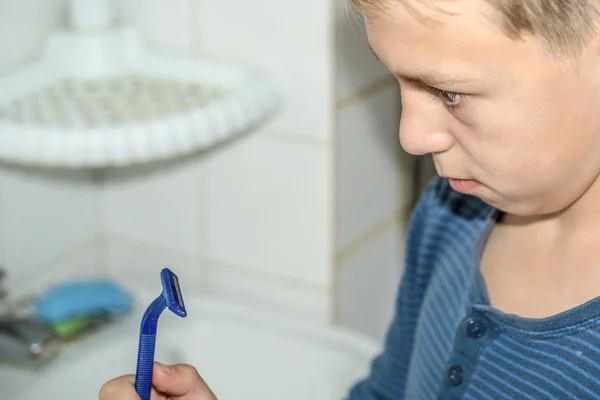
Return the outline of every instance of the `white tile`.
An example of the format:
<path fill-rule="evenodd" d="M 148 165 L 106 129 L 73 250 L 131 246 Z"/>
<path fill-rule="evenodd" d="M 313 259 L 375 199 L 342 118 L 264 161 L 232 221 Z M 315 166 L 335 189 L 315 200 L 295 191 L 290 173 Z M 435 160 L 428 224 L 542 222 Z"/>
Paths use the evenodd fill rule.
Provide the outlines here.
<path fill-rule="evenodd" d="M 337 308 L 338 312 L 337 321 L 341 324 L 380 341 L 384 338 L 385 333 L 393 316 L 396 296 L 402 274 L 404 258 L 404 229 L 399 224 L 374 240 L 342 263 L 337 273 Z"/>
<path fill-rule="evenodd" d="M 126 286 L 136 290 L 140 289 L 154 292 L 158 295 L 161 291 L 160 272 L 163 268 L 169 268 L 178 276 L 183 295 L 190 295 L 205 291 L 206 284 L 204 264 L 199 258 L 175 252 L 171 252 L 158 248 L 126 239 L 116 238 L 107 238 L 107 253 L 108 273 L 112 278 L 122 282 Z"/>
<path fill-rule="evenodd" d="M 188 158 L 140 167 L 110 170 L 105 174 L 104 203 L 105 233 L 127 238 L 154 246 L 195 255 L 204 254 L 206 247 L 206 228 L 208 222 L 202 212 L 205 207 L 203 196 L 204 190 L 204 177 L 202 156 L 194 156 Z"/>
<path fill-rule="evenodd" d="M 8 71 L 19 67 L 25 62 L 29 61 L 40 53 L 51 31 L 57 27 L 60 13 L 60 0 L 0 0 L 0 72 Z"/>
<path fill-rule="evenodd" d="M 186 53 L 190 53 L 192 49 L 192 9 L 194 0 L 127 0 L 127 4 L 120 7 L 126 14 L 126 20 L 132 22 L 140 31 L 150 46 L 155 47 L 159 50 L 165 50 Z"/>
<path fill-rule="evenodd" d="M 333 3 L 328 1 L 312 0 L 297 2 L 270 0 L 220 0 L 201 2 L 195 21 L 195 48 L 199 52 L 237 60 L 262 67 L 271 72 L 281 85 L 285 99 L 285 108 L 270 124 L 275 132 L 322 137 L 331 137 L 333 96 Z"/>
<path fill-rule="evenodd" d="M 208 269 L 208 293 L 219 298 L 235 301 L 265 309 L 278 311 L 289 315 L 290 313 L 305 320 L 310 320 L 321 323 L 326 323 L 331 321 L 332 302 L 331 289 L 327 286 L 303 284 L 287 279 L 242 267 L 234 267 L 213 262 Z"/>
<path fill-rule="evenodd" d="M 331 200 L 329 150 L 321 146 L 301 145 L 269 140 L 260 136 L 250 136 L 213 155 L 208 163 L 208 182 L 209 258 L 228 264 L 243 265 L 284 276 L 322 285 L 329 285 L 331 277 L 331 217 L 330 204 Z"/>
<path fill-rule="evenodd" d="M 381 221 L 402 208 L 410 199 L 410 170 L 407 157 L 401 148 L 398 137 L 398 127 L 400 115 L 399 89 L 395 86 L 390 86 L 365 99 L 343 108 L 338 113 L 338 139 L 337 178 L 338 191 L 337 210 L 338 214 L 337 249 L 341 250 L 373 228 Z"/>
<path fill-rule="evenodd" d="M 336 0 L 336 41 L 335 46 L 336 96 L 338 100 L 343 99 L 367 87 L 377 81 L 389 75 L 389 73 L 382 64 L 378 61 L 370 50 L 364 25 L 364 21 L 346 0 Z"/>
<path fill-rule="evenodd" d="M 17 274 L 26 274 L 28 270 L 92 238 L 95 234 L 97 218 L 96 197 L 91 174 L 87 172 L 56 172 L 40 170 L 24 170 L 2 167 L 0 171 L 0 241 L 4 250 L 4 259 L 2 263 Z"/>

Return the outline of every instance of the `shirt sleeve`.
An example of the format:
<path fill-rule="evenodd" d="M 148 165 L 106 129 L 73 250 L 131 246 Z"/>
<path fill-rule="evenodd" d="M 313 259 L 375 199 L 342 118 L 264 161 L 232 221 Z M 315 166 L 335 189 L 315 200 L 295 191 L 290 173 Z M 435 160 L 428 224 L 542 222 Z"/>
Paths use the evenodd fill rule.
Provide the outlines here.
<path fill-rule="evenodd" d="M 421 196 L 415 208 L 409 225 L 406 250 L 404 273 L 398 291 L 395 310 L 395 315 L 387 331 L 383 351 L 372 361 L 369 375 L 363 380 L 359 381 L 350 391 L 347 400 L 398 400 L 404 398 L 404 394 L 415 333 L 415 329 L 418 319 L 423 297 L 431 275 L 430 271 L 420 271 L 419 264 L 421 242 L 426 226 L 426 216 L 429 205 L 429 200 L 436 182 L 432 182 Z"/>

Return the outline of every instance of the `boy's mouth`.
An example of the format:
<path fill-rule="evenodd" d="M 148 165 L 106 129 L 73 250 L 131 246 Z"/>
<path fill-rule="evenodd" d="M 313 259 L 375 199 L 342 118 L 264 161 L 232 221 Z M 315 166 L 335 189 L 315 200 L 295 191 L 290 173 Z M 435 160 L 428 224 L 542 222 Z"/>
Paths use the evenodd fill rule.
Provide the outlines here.
<path fill-rule="evenodd" d="M 456 191 L 462 193 L 468 194 L 472 192 L 479 186 L 479 182 L 473 179 L 467 179 L 447 178 L 451 187 Z"/>

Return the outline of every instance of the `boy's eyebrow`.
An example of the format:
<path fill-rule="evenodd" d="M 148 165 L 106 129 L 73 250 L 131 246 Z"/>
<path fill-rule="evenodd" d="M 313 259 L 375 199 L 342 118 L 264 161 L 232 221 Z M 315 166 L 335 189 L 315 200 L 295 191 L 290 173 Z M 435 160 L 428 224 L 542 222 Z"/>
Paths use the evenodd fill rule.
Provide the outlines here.
<path fill-rule="evenodd" d="M 420 84 L 428 86 L 448 85 L 472 82 L 472 79 L 464 77 L 452 76 L 443 75 L 431 70 L 426 70 L 426 71 L 410 75 L 392 71 L 391 72 L 395 77 L 407 83 Z M 369 49 L 376 59 L 380 62 L 382 62 L 379 57 L 369 45 Z"/>

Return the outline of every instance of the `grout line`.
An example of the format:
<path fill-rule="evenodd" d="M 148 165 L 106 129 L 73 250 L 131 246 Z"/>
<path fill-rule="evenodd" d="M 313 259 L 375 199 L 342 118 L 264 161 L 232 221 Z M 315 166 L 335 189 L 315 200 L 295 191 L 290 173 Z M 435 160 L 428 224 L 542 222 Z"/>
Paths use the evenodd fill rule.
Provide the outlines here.
<path fill-rule="evenodd" d="M 111 270 L 109 260 L 109 247 L 108 242 L 105 236 L 100 234 L 96 234 L 94 238 L 94 267 L 96 272 L 107 275 L 110 274 Z"/>
<path fill-rule="evenodd" d="M 335 77 L 340 62 L 336 55 L 340 39 L 337 27 L 338 22 L 337 19 L 338 13 L 341 6 L 340 2 L 345 2 L 345 0 L 333 0 L 334 4 L 332 30 L 332 54 L 334 54 L 331 65 L 332 69 L 332 75 L 331 84 L 333 88 L 332 93 L 331 109 L 332 117 L 332 130 L 330 133 L 331 140 L 330 153 L 330 167 L 331 181 L 329 186 L 331 192 L 330 201 L 330 238 L 329 265 L 331 282 L 330 283 L 329 299 L 330 309 L 330 322 L 335 323 L 339 318 L 340 311 L 339 296 L 339 284 L 337 262 L 336 245 L 339 233 L 338 229 L 340 217 L 338 207 L 340 197 L 338 179 L 340 174 L 338 161 L 340 156 L 339 119 L 338 101 L 336 99 L 338 87 L 338 81 Z"/>
<path fill-rule="evenodd" d="M 402 226 L 405 214 L 406 214 L 404 205 L 390 215 L 382 219 L 363 235 L 353 241 L 344 248 L 337 252 L 336 263 L 336 268 L 339 269 L 344 261 L 345 261 L 370 244 L 375 240 L 395 227 Z"/>
<path fill-rule="evenodd" d="M 259 279 L 263 279 L 272 282 L 281 284 L 285 287 L 290 288 L 310 293 L 319 294 L 324 290 L 328 289 L 328 285 L 323 285 L 316 283 L 278 273 L 265 271 L 253 266 L 242 265 L 225 262 L 212 258 L 206 258 L 209 260 L 208 264 L 213 271 L 223 268 L 255 276 Z"/>
<path fill-rule="evenodd" d="M 73 245 L 56 253 L 42 261 L 36 263 L 27 268 L 28 271 L 23 274 L 22 277 L 33 279 L 33 275 L 37 276 L 40 269 L 45 269 L 49 266 L 60 263 L 62 261 L 74 257 L 82 251 L 88 252 L 86 248 L 92 247 L 92 254 L 95 240 L 92 236 L 88 238 L 84 239 Z M 93 270 L 94 275 L 99 271 Z"/>
<path fill-rule="evenodd" d="M 107 274 L 110 272 L 108 243 L 106 239 L 108 233 L 107 224 L 107 210 L 105 193 L 106 195 L 106 186 L 105 173 L 102 171 L 94 171 L 92 174 L 92 189 L 96 206 L 95 224 L 94 228 L 95 246 L 95 268 L 98 273 L 103 273 Z"/>
<path fill-rule="evenodd" d="M 114 244 L 126 246 L 132 249 L 145 251 L 149 250 L 158 252 L 165 253 L 177 258 L 196 261 L 201 261 L 204 257 L 203 255 L 195 254 L 170 247 L 142 241 L 124 236 L 112 234 L 106 236 L 106 240 L 109 245 L 112 243 Z"/>
<path fill-rule="evenodd" d="M 31 265 L 24 274 L 13 275 L 18 281 L 22 282 L 17 291 L 16 299 L 34 295 L 58 278 L 62 280 L 72 278 L 73 275 L 77 275 L 82 270 L 71 263 L 72 259 L 82 255 L 87 258 L 93 256 L 94 238 L 89 238 L 75 245 L 56 254 L 43 261 Z M 86 277 L 99 275 L 98 272 L 92 269 L 91 271 L 86 269 L 82 275 Z M 77 268 L 76 272 L 73 267 Z"/>
<path fill-rule="evenodd" d="M 378 79 L 353 93 L 346 96 L 336 101 L 336 107 L 339 109 L 347 107 L 352 105 L 359 101 L 364 100 L 368 98 L 382 90 L 392 86 L 392 85 L 396 84 L 396 80 L 392 77 L 387 75 L 383 77 Z"/>
<path fill-rule="evenodd" d="M 207 169 L 207 165 L 210 161 L 204 159 L 197 162 L 201 163 L 196 172 L 199 177 L 197 181 L 195 189 L 196 199 L 196 221 L 199 237 L 198 242 L 205 240 L 203 255 L 199 258 L 198 275 L 198 285 L 206 291 L 208 287 L 211 269 L 210 263 L 207 257 L 211 243 L 211 230 L 208 222 L 210 213 L 210 174 Z"/>
<path fill-rule="evenodd" d="M 189 49 L 190 54 L 194 55 L 198 54 L 202 51 L 199 49 L 201 41 L 199 37 L 200 29 L 198 29 L 200 17 L 200 1 L 196 1 L 192 0 L 189 5 L 190 9 L 189 18 Z"/>
<path fill-rule="evenodd" d="M 0 225 L 2 228 L 0 231 L 0 268 L 4 269 L 7 274 L 9 268 L 10 270 L 10 266 L 6 264 L 7 257 L 6 238 L 4 219 L 3 207 L 4 203 L 3 201 L 0 205 Z M 3 181 L 4 180 L 0 179 L 0 193 L 3 193 L 2 186 Z M 6 171 L 2 168 L 0 175 L 3 175 Z"/>
<path fill-rule="evenodd" d="M 305 291 L 318 293 L 328 286 L 277 273 L 268 272 L 254 266 L 234 264 L 205 256 L 191 254 L 187 252 L 136 240 L 121 236 L 111 235 L 108 240 L 136 250 L 144 251 L 150 248 L 153 251 L 170 254 L 178 258 L 191 260 L 198 263 L 202 269 L 207 270 L 201 275 L 205 278 L 211 274 L 210 270 L 214 270 L 220 267 L 238 271 L 256 276 L 260 279 L 265 279 L 274 282 L 276 282 Z"/>
<path fill-rule="evenodd" d="M 205 292 L 210 291 L 210 279 L 213 267 L 211 264 L 211 260 L 205 256 L 204 256 L 199 259 L 199 263 L 198 267 L 199 271 L 198 276 L 199 281 L 197 283 L 199 288 Z"/>

